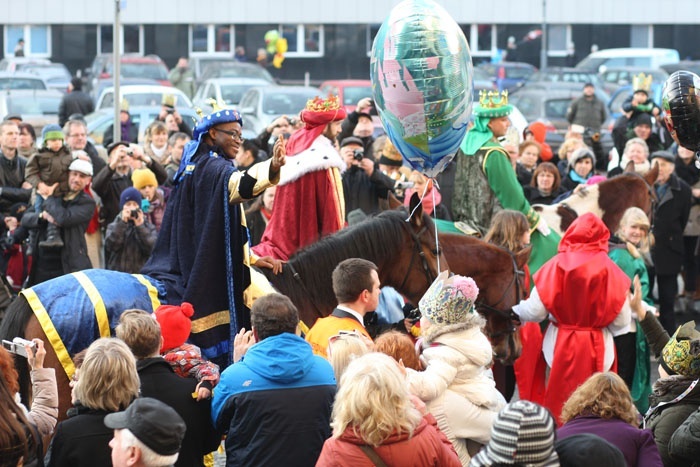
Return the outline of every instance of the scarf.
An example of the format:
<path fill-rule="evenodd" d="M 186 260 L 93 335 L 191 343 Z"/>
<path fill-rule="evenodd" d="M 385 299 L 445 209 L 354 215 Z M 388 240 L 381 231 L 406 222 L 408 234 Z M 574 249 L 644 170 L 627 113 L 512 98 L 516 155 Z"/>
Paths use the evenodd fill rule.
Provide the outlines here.
<path fill-rule="evenodd" d="M 474 117 L 474 125 L 467 133 L 460 146 L 460 148 L 465 155 L 469 156 L 473 155 L 487 142 L 492 139 L 494 135 L 487 126 L 491 119 L 488 117 Z"/>
<path fill-rule="evenodd" d="M 156 157 L 159 162 L 162 162 L 164 156 L 168 147 L 167 144 L 161 148 L 158 148 L 152 143 L 151 142 L 150 147 L 153 153 Z"/>

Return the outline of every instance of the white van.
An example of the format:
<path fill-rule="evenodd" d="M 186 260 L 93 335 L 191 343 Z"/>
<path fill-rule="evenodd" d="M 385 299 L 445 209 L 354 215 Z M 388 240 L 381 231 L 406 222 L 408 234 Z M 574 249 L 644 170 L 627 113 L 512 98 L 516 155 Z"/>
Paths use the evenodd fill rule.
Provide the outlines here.
<path fill-rule="evenodd" d="M 579 69 L 591 70 L 597 72 L 604 72 L 606 68 L 616 67 L 634 67 L 650 69 L 656 69 L 665 64 L 678 63 L 680 59 L 678 51 L 673 49 L 655 48 L 617 48 L 601 50 L 592 53 L 575 66 Z"/>

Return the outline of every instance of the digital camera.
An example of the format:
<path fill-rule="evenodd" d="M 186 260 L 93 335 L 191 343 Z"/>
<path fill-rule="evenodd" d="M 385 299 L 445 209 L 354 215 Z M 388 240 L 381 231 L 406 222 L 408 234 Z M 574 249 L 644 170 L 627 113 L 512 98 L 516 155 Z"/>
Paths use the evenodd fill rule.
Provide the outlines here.
<path fill-rule="evenodd" d="M 36 345 L 34 342 L 18 337 L 14 337 L 13 341 L 3 340 L 2 344 L 5 349 L 14 354 L 22 356 L 27 358 L 28 356 L 25 346 L 29 346 L 34 352 Z"/>
<path fill-rule="evenodd" d="M 364 150 L 362 149 L 355 149 L 353 152 L 353 158 L 357 161 L 362 161 L 364 157 Z"/>

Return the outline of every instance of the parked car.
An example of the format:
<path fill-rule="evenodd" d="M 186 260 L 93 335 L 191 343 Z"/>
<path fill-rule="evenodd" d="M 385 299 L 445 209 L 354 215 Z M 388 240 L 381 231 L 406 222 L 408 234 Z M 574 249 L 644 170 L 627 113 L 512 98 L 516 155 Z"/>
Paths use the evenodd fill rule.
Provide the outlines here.
<path fill-rule="evenodd" d="M 163 96 L 167 94 L 175 96 L 177 108 L 192 108 L 192 103 L 188 97 L 181 91 L 177 88 L 157 85 L 126 85 L 120 87 L 120 93 L 121 97 L 128 101 L 130 108 L 134 106 L 161 106 L 162 102 Z M 103 90 L 96 102 L 95 109 L 112 108 L 114 105 L 114 87 L 112 86 Z"/>
<path fill-rule="evenodd" d="M 168 70 L 164 62 L 156 55 L 151 55 L 143 56 L 136 54 L 125 54 L 121 56 L 120 67 L 120 76 L 124 78 L 136 78 L 141 79 L 154 80 L 163 86 L 172 86 L 168 79 Z M 100 95 L 96 93 L 101 87 L 101 82 L 105 80 L 113 80 L 113 58 L 112 54 L 102 54 L 96 56 L 90 68 L 86 71 L 88 75 L 87 82 L 87 89 L 95 99 Z"/>
<path fill-rule="evenodd" d="M 46 83 L 42 78 L 30 73 L 10 72 L 0 72 L 0 90 L 45 90 L 49 88 Z"/>
<path fill-rule="evenodd" d="M 499 63 L 482 63 L 476 67 L 486 72 L 495 82 L 499 91 L 506 90 L 510 91 L 516 88 L 518 84 L 523 82 L 538 69 L 528 63 L 516 62 L 503 62 Z"/>
<path fill-rule="evenodd" d="M 661 65 L 661 69 L 667 72 L 669 75 L 676 71 L 680 70 L 684 70 L 692 72 L 696 74 L 700 75 L 700 61 L 687 60 L 679 62 Z"/>
<path fill-rule="evenodd" d="M 206 100 L 214 98 L 218 102 L 222 102 L 227 106 L 238 106 L 243 96 L 247 90 L 253 87 L 262 87 L 270 85 L 269 81 L 253 78 L 212 78 L 201 84 L 196 93 L 193 99 L 194 105 L 206 112 L 212 108 Z"/>
<path fill-rule="evenodd" d="M 22 67 L 26 65 L 35 64 L 40 64 L 47 65 L 51 63 L 51 61 L 47 59 L 38 58 L 32 57 L 6 57 L 0 61 L 0 71 L 5 71 L 10 72 L 21 71 Z"/>
<path fill-rule="evenodd" d="M 72 77 L 70 72 L 64 64 L 60 63 L 39 64 L 31 63 L 22 66 L 21 70 L 41 77 L 47 84 L 50 89 L 55 89 L 61 92 L 66 93 Z"/>
<path fill-rule="evenodd" d="M 321 96 L 325 97 L 330 94 L 337 95 L 340 101 L 345 108 L 347 112 L 351 112 L 355 110 L 357 102 L 362 99 L 368 97 L 372 98 L 372 86 L 370 80 L 356 80 L 349 79 L 345 80 L 323 81 L 319 87 Z"/>
<path fill-rule="evenodd" d="M 256 64 L 239 62 L 231 60 L 230 61 L 209 63 L 204 69 L 198 79 L 200 83 L 213 78 L 242 78 L 259 79 L 264 80 L 270 83 L 275 83 L 274 79 L 266 69 Z"/>
<path fill-rule="evenodd" d="M 633 77 L 642 73 L 652 76 L 652 82 L 657 83 L 663 83 L 668 78 L 669 74 L 664 69 L 650 69 L 638 67 L 609 67 L 603 72 L 599 73 L 599 77 L 603 83 L 604 88 L 610 95 L 622 86 L 633 84 Z"/>
<path fill-rule="evenodd" d="M 605 69 L 613 67 L 624 67 L 628 66 L 637 67 L 643 67 L 649 69 L 655 69 L 667 64 L 678 63 L 680 60 L 678 51 L 673 49 L 655 48 L 614 48 L 596 51 L 590 54 L 575 66 L 576 68 L 590 70 L 597 73 L 605 71 Z"/>
<path fill-rule="evenodd" d="M 88 128 L 88 137 L 95 145 L 102 145 L 105 132 L 114 121 L 114 113 L 112 109 L 104 108 L 95 111 L 85 117 Z M 157 118 L 161 110 L 161 105 L 156 106 L 136 106 L 130 107 L 130 111 L 132 124 L 136 125 L 139 129 L 139 142 L 143 141 L 146 128 Z M 179 113 L 190 128 L 193 128 L 195 123 L 199 118 L 194 109 L 186 108 L 178 108 Z"/>
<path fill-rule="evenodd" d="M 59 91 L 46 89 L 33 89 L 31 90 L 8 90 L 0 93 L 0 120 L 10 114 L 18 114 L 22 116 L 23 121 L 32 125 L 39 135 L 43 127 L 48 124 L 58 124 L 58 111 L 61 100 L 63 96 Z"/>
<path fill-rule="evenodd" d="M 618 88 L 611 96 L 607 106 L 609 115 L 613 122 L 622 115 L 622 105 L 626 99 L 633 94 L 633 86 L 630 84 Z M 657 82 L 652 81 L 650 97 L 657 105 L 661 106 L 662 100 L 662 92 L 664 81 Z"/>
<path fill-rule="evenodd" d="M 275 119 L 283 115 L 296 115 L 305 108 L 307 101 L 319 95 L 319 89 L 314 87 L 294 86 L 283 86 L 274 85 L 270 86 L 253 88 L 248 90 L 241 100 L 239 110 L 242 115 L 246 128 L 258 134 Z"/>
<path fill-rule="evenodd" d="M 520 85 L 523 86 L 535 83 L 566 83 L 570 83 L 572 89 L 582 90 L 585 83 L 592 83 L 597 88 L 602 88 L 602 83 L 596 73 L 589 71 L 566 67 L 548 67 L 534 73 L 528 77 L 526 81 Z"/>

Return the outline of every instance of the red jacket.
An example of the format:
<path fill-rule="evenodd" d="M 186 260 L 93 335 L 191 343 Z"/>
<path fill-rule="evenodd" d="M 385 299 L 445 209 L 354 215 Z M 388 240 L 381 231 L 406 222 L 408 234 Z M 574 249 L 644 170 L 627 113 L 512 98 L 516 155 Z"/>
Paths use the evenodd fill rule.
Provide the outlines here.
<path fill-rule="evenodd" d="M 415 467 L 442 466 L 462 467 L 459 459 L 451 444 L 439 430 L 435 418 L 429 414 L 423 418 L 410 439 L 407 434 L 393 435 L 382 445 L 374 449 L 387 466 Z M 352 427 L 348 427 L 340 437 L 326 440 L 316 466 L 331 467 L 373 467 L 374 463 L 370 460 L 360 447 L 365 444 L 363 440 L 354 434 Z"/>

